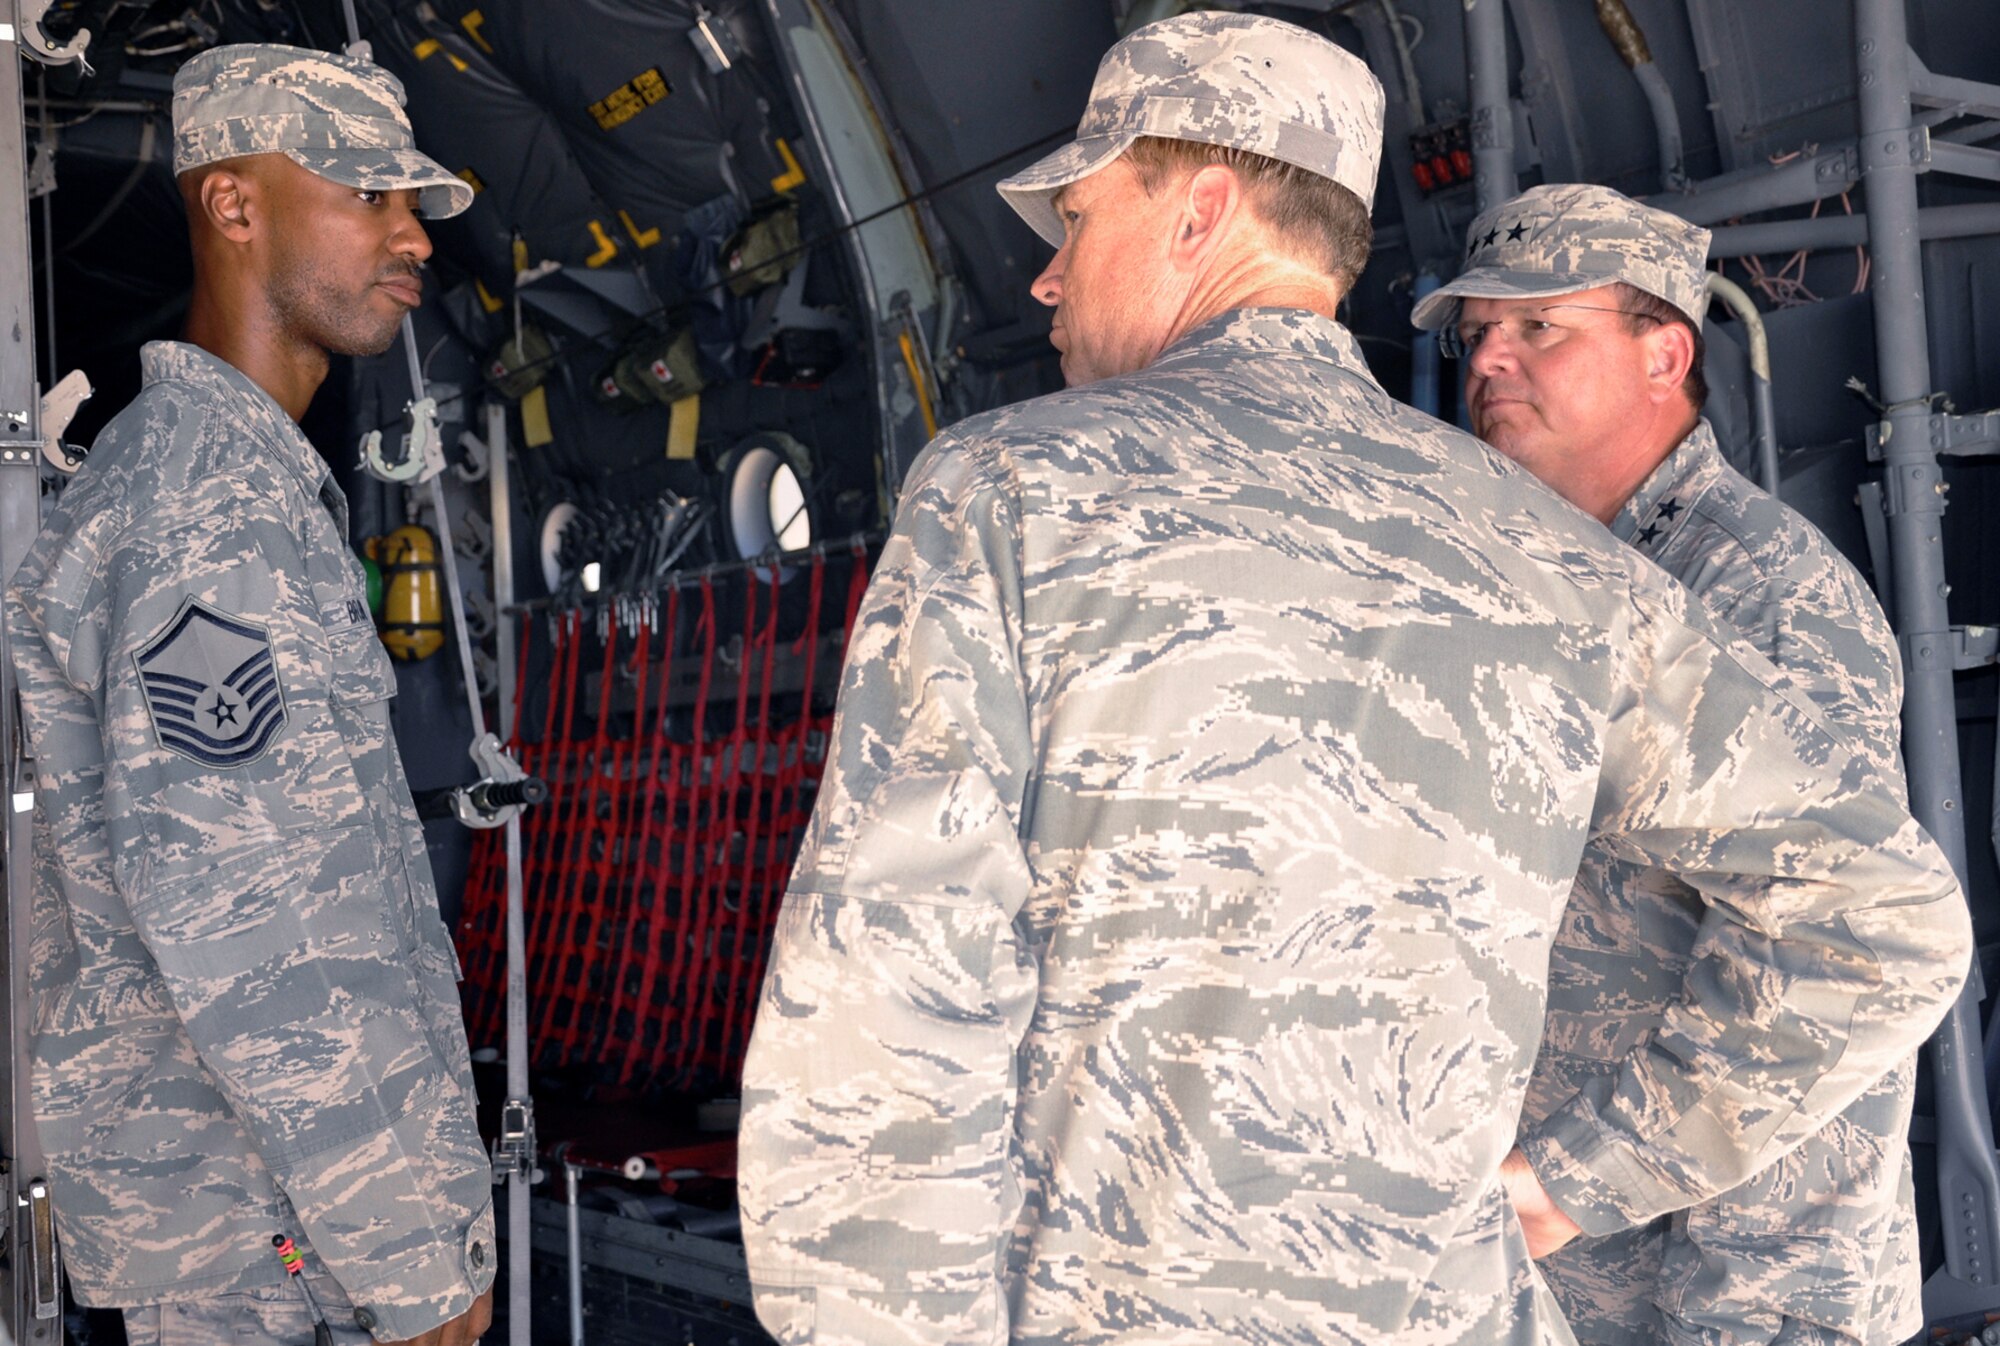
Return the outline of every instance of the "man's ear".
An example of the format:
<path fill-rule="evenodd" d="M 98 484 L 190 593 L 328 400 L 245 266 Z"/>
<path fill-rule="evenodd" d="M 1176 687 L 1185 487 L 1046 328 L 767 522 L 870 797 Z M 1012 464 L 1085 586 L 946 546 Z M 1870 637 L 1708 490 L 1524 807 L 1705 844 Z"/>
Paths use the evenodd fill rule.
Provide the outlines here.
<path fill-rule="evenodd" d="M 1678 396 L 1682 385 L 1692 368 L 1695 354 L 1693 332 L 1680 322 L 1660 322 L 1642 336 L 1647 362 L 1646 369 L 1649 395 L 1654 402 L 1662 402 L 1673 396 Z"/>
<path fill-rule="evenodd" d="M 247 242 L 254 231 L 253 218 L 257 211 L 257 184 L 252 176 L 227 168 L 218 168 L 206 173 L 194 193 L 196 206 L 202 220 L 216 233 L 233 242 Z"/>
<path fill-rule="evenodd" d="M 1181 209 L 1175 222 L 1175 234 L 1171 242 L 1170 255 L 1175 262 L 1187 265 L 1203 260 L 1218 244 L 1243 203 L 1242 185 L 1233 170 L 1219 164 L 1209 164 L 1189 175 L 1181 187 Z"/>

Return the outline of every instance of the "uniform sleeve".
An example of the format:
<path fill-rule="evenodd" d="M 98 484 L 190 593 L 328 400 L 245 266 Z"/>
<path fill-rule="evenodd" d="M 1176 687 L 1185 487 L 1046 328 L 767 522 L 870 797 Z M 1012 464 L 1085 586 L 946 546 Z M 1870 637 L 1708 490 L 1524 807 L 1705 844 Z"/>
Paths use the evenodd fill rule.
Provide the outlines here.
<path fill-rule="evenodd" d="M 1942 1018 L 1966 975 L 1972 947 L 1969 915 L 1947 860 L 1903 807 L 1900 789 L 1860 755 L 1850 753 L 1746 646 L 1725 647 L 1659 576 L 1636 577 L 1634 626 L 1624 647 L 1623 700 L 1609 722 L 1597 811 L 1598 843 L 1621 857 L 1663 867 L 1697 890 L 1706 905 L 1681 993 L 1652 1039 L 1629 1054 L 1618 1073 L 1597 1077 L 1522 1138 L 1529 1162 L 1558 1205 L 1590 1235 L 1635 1225 L 1734 1187 L 1808 1138 L 1920 1045 Z"/>
<path fill-rule="evenodd" d="M 1035 972 L 1014 924 L 1031 882 L 1020 837 L 1033 748 L 1018 654 L 1020 600 L 1015 517 L 1003 493 L 980 476 L 965 454 L 938 443 L 917 469 L 859 617 L 843 680 L 827 775 L 784 904 L 745 1070 L 740 1181 L 746 1247 L 760 1318 L 783 1344 L 1002 1343 L 1008 1336 L 1000 1273 L 1020 1198 L 1010 1156 L 1017 1051 L 1034 1001 Z"/>
<path fill-rule="evenodd" d="M 411 928 L 411 894 L 400 853 L 381 843 L 338 713 L 354 714 L 373 634 L 366 621 L 338 635 L 323 628 L 311 578 L 283 504 L 225 477 L 156 510 L 127 532 L 106 564 L 108 614 L 102 664 L 106 813 L 116 881 L 197 1052 L 297 1214 L 308 1243 L 383 1339 L 412 1338 L 466 1311 L 491 1275 L 491 1177 L 470 1104 L 432 1032 L 400 933 Z"/>

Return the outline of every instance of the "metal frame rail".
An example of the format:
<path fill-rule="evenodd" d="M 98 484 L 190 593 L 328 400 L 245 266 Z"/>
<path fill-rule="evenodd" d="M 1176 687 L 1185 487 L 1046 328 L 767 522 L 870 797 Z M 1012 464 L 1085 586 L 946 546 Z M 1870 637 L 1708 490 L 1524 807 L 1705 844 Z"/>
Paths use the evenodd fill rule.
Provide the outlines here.
<path fill-rule="evenodd" d="M 4 868 L 6 902 L 0 910 L 0 1015 L 8 1050 L 0 1074 L 0 1202 L 12 1217 L 0 1223 L 0 1324 L 13 1343 L 48 1346 L 63 1339 L 61 1269 L 42 1153 L 34 1130 L 27 1064 L 32 1015 L 30 956 L 32 888 L 32 764 L 26 757 L 4 617 L 0 619 L 0 761 L 6 769 L 5 828 L 0 830 L 0 867 Z M 11 578 L 30 548 L 39 526 L 41 411 L 37 378 L 21 56 L 53 64 L 81 58 L 87 32 L 67 49 L 54 48 L 41 33 L 39 22 L 48 0 L 0 0 L 0 584 Z"/>
<path fill-rule="evenodd" d="M 1856 158 L 1866 182 L 1865 209 L 1873 267 L 1872 292 L 1883 419 L 1874 431 L 1870 455 L 1884 464 L 1883 505 L 1890 546 L 1892 608 L 1905 666 L 1904 749 L 1913 813 L 1945 850 L 1962 882 L 1966 875 L 1966 840 L 1954 680 L 1964 636 L 1950 626 L 1942 529 L 1946 497 L 1937 455 L 1955 439 L 1954 426 L 1978 419 L 1934 414 L 1915 177 L 1930 137 L 1914 116 L 1912 103 L 1939 102 L 1931 84 L 1948 84 L 1952 99 L 1971 94 L 1986 104 L 2000 103 L 2000 89 L 1930 76 L 1908 48 L 1905 0 L 1854 0 L 1860 127 Z M 1936 1165 L 1945 1265 L 1925 1286 L 1925 1316 L 1935 1322 L 2000 1307 L 1993 1238 L 2000 1230 L 2000 1181 L 1978 1019 L 1984 989 L 1978 966 L 1929 1047 L 1937 1124 Z M 1930 155 L 1929 170 L 1990 178 L 2000 155 L 1959 146 L 1961 156 Z"/>

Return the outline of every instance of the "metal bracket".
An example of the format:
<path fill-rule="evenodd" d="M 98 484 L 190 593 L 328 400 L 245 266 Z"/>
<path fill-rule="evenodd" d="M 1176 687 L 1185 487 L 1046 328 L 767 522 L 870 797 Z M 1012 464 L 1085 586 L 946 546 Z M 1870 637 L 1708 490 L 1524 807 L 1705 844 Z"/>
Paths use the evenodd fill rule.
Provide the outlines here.
<path fill-rule="evenodd" d="M 461 556 L 474 563 L 482 562 L 490 556 L 492 548 L 492 528 L 482 516 L 468 509 L 461 517 L 461 531 L 454 535 L 454 541 Z"/>
<path fill-rule="evenodd" d="M 526 1097 L 510 1098 L 503 1103 L 499 1131 L 494 1145 L 493 1160 L 495 1184 L 500 1185 L 517 1176 L 529 1184 L 537 1181 L 540 1175 L 535 1166 L 536 1152 L 536 1139 L 533 1101 Z"/>
<path fill-rule="evenodd" d="M 465 590 L 465 615 L 467 624 L 475 638 L 482 641 L 493 632 L 497 618 L 495 606 L 491 598 L 481 589 Z"/>
<path fill-rule="evenodd" d="M 711 75 L 719 75 L 729 70 L 741 54 L 733 33 L 705 5 L 696 4 L 694 14 L 695 24 L 687 36 Z"/>
<path fill-rule="evenodd" d="M 1884 508 L 1887 516 L 1910 515 L 1943 515 L 1946 507 L 1945 499 L 1948 489 L 1939 468 L 1932 463 L 1890 464 L 1884 478 Z"/>
<path fill-rule="evenodd" d="M 66 375 L 40 398 L 41 455 L 52 466 L 65 474 L 74 473 L 84 462 L 84 450 L 74 450 L 62 443 L 62 436 L 83 403 L 92 397 L 94 390 L 85 372 L 79 369 Z"/>
<path fill-rule="evenodd" d="M 27 187 L 28 199 L 32 201 L 54 192 L 58 186 L 56 174 L 56 152 L 53 140 L 45 136 L 33 145 L 27 175 Z"/>
<path fill-rule="evenodd" d="M 1954 670 L 1965 670 L 1983 667 L 2000 661 L 2000 627 L 1978 626 L 1951 627 L 1950 643 Z"/>
<path fill-rule="evenodd" d="M 491 452 L 485 442 L 470 430 L 460 432 L 457 443 L 464 456 L 464 461 L 456 464 L 454 469 L 460 480 L 469 484 L 484 480 L 489 473 Z"/>
<path fill-rule="evenodd" d="M 2000 453 L 2000 410 L 1971 414 L 1937 413 L 1928 418 L 1929 447 L 1934 454 L 1964 457 Z M 1866 448 L 1870 461 L 1881 462 L 1887 457 L 1888 423 L 1882 422 L 1869 426 L 1866 432 Z"/>
<path fill-rule="evenodd" d="M 67 43 L 59 45 L 51 41 L 42 28 L 42 21 L 53 0 L 18 0 L 19 41 L 23 52 L 40 63 L 48 65 L 78 64 L 86 75 L 95 74 L 84 54 L 92 38 L 89 29 L 80 29 Z"/>
<path fill-rule="evenodd" d="M 474 650 L 473 660 L 474 676 L 477 687 L 482 698 L 492 698 L 498 690 L 499 665 L 497 660 L 482 647 Z"/>
<path fill-rule="evenodd" d="M 25 1211 L 25 1232 L 29 1243 L 26 1269 L 28 1273 L 33 1317 L 37 1320 L 57 1319 L 61 1316 L 63 1304 L 61 1267 L 53 1208 L 47 1181 L 35 1178 L 26 1185 L 26 1195 L 17 1197 L 18 1207 Z"/>
<path fill-rule="evenodd" d="M 1848 155 L 1858 155 L 1859 171 L 1854 177 L 1885 168 L 1913 167 L 1920 172 L 1928 170 L 1932 160 L 1929 127 L 1920 125 L 1911 127 L 1901 133 L 1891 132 L 1862 137 L 1844 153 Z M 1820 176 L 1826 176 L 1823 165 Z"/>
<path fill-rule="evenodd" d="M 1470 138 L 1474 147 L 1491 149 L 1512 148 L 1511 141 L 1502 136 L 1500 120 L 1491 106 L 1475 108 L 1469 119 Z"/>
<path fill-rule="evenodd" d="M 426 396 L 413 401 L 406 407 L 404 428 L 400 440 L 400 452 L 394 460 L 387 459 L 382 452 L 383 435 L 380 430 L 370 431 L 363 439 L 361 446 L 361 466 L 373 476 L 393 484 L 414 485 L 426 482 L 443 471 L 445 462 L 440 441 L 436 400 Z"/>
<path fill-rule="evenodd" d="M 453 791 L 452 799 L 454 814 L 464 826 L 476 830 L 497 829 L 519 814 L 526 805 L 540 802 L 547 798 L 547 787 L 541 780 L 530 778 L 514 760 L 495 734 L 489 731 L 477 736 L 468 751 L 483 777 L 476 784 Z"/>

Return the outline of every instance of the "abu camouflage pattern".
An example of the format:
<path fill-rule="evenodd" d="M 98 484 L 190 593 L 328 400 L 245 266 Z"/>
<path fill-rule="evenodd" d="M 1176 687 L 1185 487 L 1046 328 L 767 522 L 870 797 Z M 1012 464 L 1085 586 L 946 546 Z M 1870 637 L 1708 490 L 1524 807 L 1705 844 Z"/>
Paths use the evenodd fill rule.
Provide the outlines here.
<path fill-rule="evenodd" d="M 940 436 L 914 470 L 853 637 L 826 779 L 781 915 L 746 1069 L 741 1174 L 745 1239 L 761 1317 L 786 1346 L 912 1343 L 1570 1343 L 1498 1184 L 1541 1033 L 1550 942 L 1585 848 L 1692 877 L 1710 902 L 1702 949 L 1713 970 L 1663 1029 L 1677 1048 L 1632 1063 L 1638 1088 L 1559 1121 L 1556 1196 L 1594 1231 L 1640 1224 L 1733 1187 L 1811 1134 L 1916 1049 L 1959 989 L 1971 950 L 1968 915 L 1948 865 L 1884 778 L 1748 647 L 1724 642 L 1678 585 L 1490 449 L 1387 398 L 1338 324 L 1298 310 L 1242 310 L 1203 324 L 1144 370 L 972 418 Z"/>
<path fill-rule="evenodd" d="M 1817 1134 L 1736 1189 L 1649 1226 L 1571 1244 L 1539 1264 L 1579 1337 L 1593 1346 L 1661 1346 L 1668 1341 L 1783 1342 L 1790 1346 L 1873 1346 L 1904 1341 L 1922 1328 L 1915 1217 L 1906 1150 L 1916 1062 L 1906 1058 Z M 1682 582 L 1720 624 L 1778 665 L 1825 722 L 1900 792 L 1901 669 L 1894 637 L 1861 579 L 1820 532 L 1726 465 L 1705 420 L 1660 465 L 1613 519 L 1610 529 Z M 1704 913 L 1699 893 L 1659 869 L 1596 855 L 1587 857 L 1552 950 L 1547 1032 L 1529 1089 L 1523 1141 L 1533 1157 L 1537 1123 L 1595 1076 L 1615 1076 L 1629 1052 L 1644 1049 L 1696 963 Z"/>
<path fill-rule="evenodd" d="M 210 48 L 187 61 L 174 76 L 172 101 L 174 174 L 223 160 L 279 152 L 321 177 L 362 190 L 418 189 L 420 213 L 432 219 L 454 216 L 472 204 L 474 189 L 416 148 L 401 82 L 387 70 L 362 58 L 274 44 L 239 44 Z"/>
<path fill-rule="evenodd" d="M 1144 135 L 1245 149 L 1331 178 L 1367 203 L 1375 192 L 1385 100 L 1382 88 L 1364 62 L 1327 39 L 1290 23 L 1254 14 L 1200 11 L 1145 24 L 1114 45 L 1101 60 L 1075 141 L 997 184 L 1001 195 L 1045 241 L 1060 247 L 1065 232 L 1052 203 L 1058 190 L 1106 166 Z"/>
<path fill-rule="evenodd" d="M 394 677 L 366 612 L 364 579 L 345 542 L 346 506 L 323 461 L 280 407 L 241 373 L 193 346 L 158 342 L 143 349 L 145 389 L 101 434 L 5 595 L 35 774 L 34 1103 L 73 1288 L 83 1304 L 120 1307 L 196 1299 L 282 1281 L 271 1235 L 292 1232 L 386 1340 L 413 1337 L 465 1311 L 494 1276 L 491 1174 L 477 1128 L 455 961 L 387 718 Z M 283 702 L 270 742 L 244 743 L 228 721 Z"/>
<path fill-rule="evenodd" d="M 315 1341 L 314 1322 L 303 1295 L 294 1283 L 256 1287 L 197 1300 L 125 1310 L 123 1316 L 127 1346 L 299 1346 Z M 375 1338 L 355 1326 L 353 1309 L 337 1285 L 322 1277 L 313 1277 L 312 1293 L 324 1316 L 333 1346 L 374 1346 Z"/>
<path fill-rule="evenodd" d="M 1462 274 L 1418 302 L 1411 317 L 1418 327 L 1432 331 L 1457 320 L 1462 298 L 1516 299 L 1552 298 L 1623 281 L 1667 301 L 1688 315 L 1699 329 L 1707 304 L 1703 278 L 1710 232 L 1667 212 L 1643 205 L 1609 188 L 1587 184 L 1539 185 L 1478 216 L 1469 230 Z"/>

